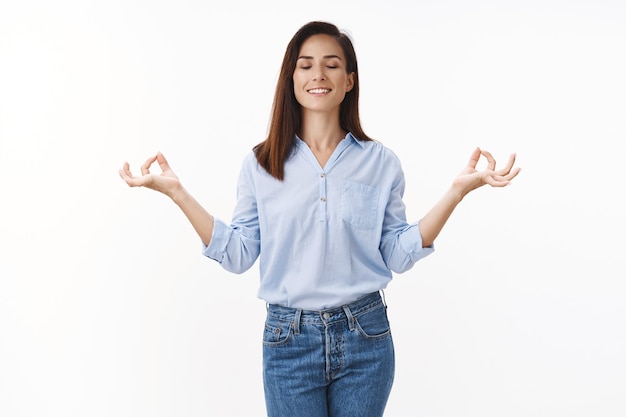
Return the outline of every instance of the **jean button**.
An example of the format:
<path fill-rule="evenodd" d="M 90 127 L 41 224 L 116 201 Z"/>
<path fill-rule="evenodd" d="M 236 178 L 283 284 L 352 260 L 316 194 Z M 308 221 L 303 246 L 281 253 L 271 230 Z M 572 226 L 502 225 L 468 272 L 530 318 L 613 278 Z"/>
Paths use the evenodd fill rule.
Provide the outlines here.
<path fill-rule="evenodd" d="M 326 319 L 326 320 L 330 318 L 331 315 L 327 312 L 323 314 L 324 319 Z"/>

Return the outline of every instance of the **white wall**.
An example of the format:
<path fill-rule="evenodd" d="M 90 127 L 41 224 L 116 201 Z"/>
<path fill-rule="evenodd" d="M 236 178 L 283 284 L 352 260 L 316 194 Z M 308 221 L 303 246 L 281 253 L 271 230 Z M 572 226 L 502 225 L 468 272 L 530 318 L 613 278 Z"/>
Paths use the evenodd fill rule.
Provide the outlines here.
<path fill-rule="evenodd" d="M 279 65 L 288 40 L 302 24 L 315 19 L 329 20 L 352 33 L 361 67 L 363 124 L 367 132 L 392 148 L 402 158 L 408 183 L 406 198 L 409 217 L 415 221 L 438 199 L 477 145 L 492 151 L 502 163 L 514 151 L 523 170 L 510 188 L 477 190 L 462 203 L 437 242 L 437 252 L 392 282 L 386 293 L 397 351 L 397 377 L 387 416 L 527 416 L 606 417 L 626 415 L 626 294 L 624 250 L 623 142 L 626 137 L 626 7 L 622 1 L 387 1 L 237 2 L 117 0 L 0 1 L 0 415 L 10 417 L 263 416 L 260 344 L 265 305 L 256 298 L 258 268 L 234 277 L 200 254 L 200 243 L 178 208 L 151 190 L 127 188 L 116 172 L 125 160 L 135 168 L 160 149 L 188 188 L 214 215 L 228 220 L 234 205 L 236 176 L 244 154 L 264 137 Z"/>

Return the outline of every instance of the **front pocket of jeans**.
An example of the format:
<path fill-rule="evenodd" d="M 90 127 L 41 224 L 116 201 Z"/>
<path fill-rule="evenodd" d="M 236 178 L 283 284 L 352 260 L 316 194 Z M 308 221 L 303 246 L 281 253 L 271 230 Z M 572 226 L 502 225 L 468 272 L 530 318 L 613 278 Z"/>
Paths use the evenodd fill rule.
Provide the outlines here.
<path fill-rule="evenodd" d="M 346 181 L 342 184 L 341 195 L 341 216 L 342 220 L 357 228 L 368 229 L 375 227 L 376 223 L 378 207 L 378 199 L 379 193 L 378 188 L 365 184 L 350 181 Z"/>
<path fill-rule="evenodd" d="M 376 339 L 385 337 L 391 334 L 390 327 L 384 304 L 380 304 L 379 306 L 371 309 L 355 317 L 357 328 L 360 334 L 367 339 Z"/>
<path fill-rule="evenodd" d="M 286 343 L 290 339 L 291 331 L 291 321 L 276 320 L 272 320 L 268 319 L 265 323 L 264 331 L 263 336 L 263 344 L 267 346 L 275 346 L 280 345 Z"/>

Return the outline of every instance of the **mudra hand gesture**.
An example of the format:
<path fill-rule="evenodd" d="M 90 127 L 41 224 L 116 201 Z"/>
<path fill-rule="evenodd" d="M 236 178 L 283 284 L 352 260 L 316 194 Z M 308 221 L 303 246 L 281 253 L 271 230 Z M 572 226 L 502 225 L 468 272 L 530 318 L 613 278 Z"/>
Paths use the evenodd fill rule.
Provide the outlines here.
<path fill-rule="evenodd" d="M 475 189 L 487 184 L 493 187 L 503 187 L 509 185 L 512 179 L 517 176 L 521 169 L 519 167 L 512 169 L 517 155 L 513 154 L 509 157 L 507 165 L 503 168 L 496 170 L 496 162 L 493 156 L 487 151 L 476 148 L 473 152 L 467 165 L 460 173 L 453 183 L 453 188 L 457 190 L 463 196 Z M 477 171 L 476 167 L 482 155 L 487 159 L 487 168 L 481 171 Z"/>
<path fill-rule="evenodd" d="M 120 177 L 131 187 L 145 187 L 155 190 L 172 197 L 175 192 L 181 188 L 180 182 L 177 176 L 170 167 L 162 153 L 158 152 L 155 156 L 150 157 L 141 167 L 141 176 L 134 176 L 131 172 L 128 162 L 124 163 L 123 168 L 119 170 Z M 150 173 L 150 167 L 156 160 L 161 170 L 161 174 L 154 174 Z"/>

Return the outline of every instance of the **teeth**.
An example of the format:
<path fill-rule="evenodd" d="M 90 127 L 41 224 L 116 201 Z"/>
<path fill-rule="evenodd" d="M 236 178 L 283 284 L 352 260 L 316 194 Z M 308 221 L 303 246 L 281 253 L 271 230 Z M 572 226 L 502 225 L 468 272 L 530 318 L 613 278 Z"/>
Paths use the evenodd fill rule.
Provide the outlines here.
<path fill-rule="evenodd" d="M 309 93 L 315 94 L 319 94 L 326 93 L 330 92 L 330 89 L 317 88 L 315 89 L 308 90 Z"/>

